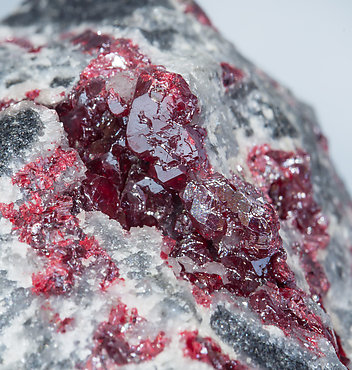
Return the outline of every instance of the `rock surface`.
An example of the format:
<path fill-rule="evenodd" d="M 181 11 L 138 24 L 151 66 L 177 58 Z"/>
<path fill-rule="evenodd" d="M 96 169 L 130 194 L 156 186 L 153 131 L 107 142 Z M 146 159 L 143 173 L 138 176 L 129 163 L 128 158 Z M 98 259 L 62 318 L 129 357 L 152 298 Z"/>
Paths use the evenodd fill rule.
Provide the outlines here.
<path fill-rule="evenodd" d="M 311 109 L 243 57 L 216 30 L 197 4 L 190 1 L 162 0 L 30 0 L 0 25 L 0 176 L 0 367 L 4 369 L 115 369 L 210 369 L 342 369 L 349 366 L 352 353 L 352 312 L 351 201 L 329 158 L 327 143 Z"/>

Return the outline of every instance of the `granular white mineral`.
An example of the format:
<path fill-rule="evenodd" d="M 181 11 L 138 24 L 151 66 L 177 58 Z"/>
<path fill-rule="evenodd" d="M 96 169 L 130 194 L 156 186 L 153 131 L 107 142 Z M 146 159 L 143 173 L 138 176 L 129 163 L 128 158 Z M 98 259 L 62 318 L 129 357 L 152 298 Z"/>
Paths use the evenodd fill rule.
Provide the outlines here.
<path fill-rule="evenodd" d="M 0 369 L 236 369 L 345 369 L 352 354 L 352 261 L 351 248 L 352 202 L 329 159 L 327 144 L 311 108 L 296 99 L 290 92 L 242 57 L 217 31 L 197 4 L 186 0 L 27 0 L 18 11 L 3 21 L 0 26 Z"/>

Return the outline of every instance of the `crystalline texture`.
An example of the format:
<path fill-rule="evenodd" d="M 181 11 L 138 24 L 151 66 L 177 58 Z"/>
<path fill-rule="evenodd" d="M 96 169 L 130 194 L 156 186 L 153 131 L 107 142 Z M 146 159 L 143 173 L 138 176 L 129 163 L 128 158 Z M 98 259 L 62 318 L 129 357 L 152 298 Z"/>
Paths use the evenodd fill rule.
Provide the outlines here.
<path fill-rule="evenodd" d="M 117 368 L 121 366 L 154 369 L 212 367 L 216 369 L 273 368 L 341 368 L 348 363 L 350 321 L 349 317 L 350 291 L 340 292 L 350 278 L 349 228 L 351 223 L 350 200 L 339 184 L 328 160 L 326 143 L 310 111 L 268 76 L 251 65 L 224 41 L 197 4 L 188 0 L 111 1 L 89 2 L 82 0 L 66 1 L 68 17 L 61 12 L 63 1 L 37 0 L 6 21 L 10 24 L 38 22 L 38 34 L 34 37 L 7 26 L 0 53 L 6 60 L 0 82 L 0 121 L 6 133 L 0 153 L 0 238 L 0 295 L 5 314 L 0 317 L 0 361 L 6 368 L 45 368 Z M 24 351 L 13 356 L 12 343 Z"/>
<path fill-rule="evenodd" d="M 120 76 L 120 67 L 98 62 L 107 56 L 104 52 L 91 62 L 90 77 L 99 73 L 106 78 L 98 82 L 94 76 L 90 82 L 85 71 L 81 76 L 81 81 L 69 102 L 65 102 L 57 109 L 70 137 L 83 144 L 79 148 L 82 159 L 87 162 L 89 173 L 82 189 L 85 206 L 89 205 L 120 221 L 124 227 L 155 225 L 176 244 L 170 250 L 170 257 L 175 258 L 181 269 L 180 276 L 209 294 L 224 290 L 236 295 L 250 297 L 249 304 L 260 314 L 264 313 L 261 301 L 275 312 L 275 316 L 262 315 L 262 321 L 277 325 L 289 335 L 297 336 L 305 342 L 309 332 L 318 334 L 311 341 L 312 348 L 316 348 L 319 335 L 323 335 L 336 346 L 335 339 L 316 315 L 310 312 L 304 301 L 305 293 L 296 286 L 293 274 L 286 263 L 286 256 L 279 233 L 279 225 L 276 213 L 260 192 L 237 176 L 230 182 L 221 175 L 213 172 L 209 164 L 204 145 L 204 134 L 195 122 L 199 110 L 197 100 L 182 77 L 150 64 L 136 64 L 134 59 L 148 60 L 134 47 L 129 54 L 123 52 L 125 65 L 129 66 L 128 74 L 138 81 L 134 85 L 122 77 L 116 84 L 116 76 Z M 129 93 L 126 108 L 119 114 L 106 113 L 102 108 L 108 105 L 111 97 L 105 93 L 107 84 L 115 83 L 115 94 L 134 88 L 134 93 Z M 80 84 L 86 86 L 83 109 L 95 112 L 84 115 L 74 133 L 70 134 L 72 113 L 81 110 Z M 105 125 L 114 125 L 120 134 L 115 143 L 109 130 L 109 145 L 102 148 L 103 153 L 95 151 L 95 143 L 105 136 Z M 131 44 L 128 40 L 110 40 L 113 45 L 126 45 Z M 291 306 L 292 315 L 284 315 L 281 305 Z M 94 35 L 90 34 L 95 39 L 91 42 L 84 37 L 83 48 L 87 52 L 86 45 L 96 40 Z M 109 53 L 111 61 L 120 54 L 120 46 L 114 54 Z M 108 162 L 116 164 L 112 173 L 100 168 L 111 168 Z M 186 257 L 190 259 L 192 266 L 186 266 L 183 261 Z M 91 157 L 100 165 L 91 165 Z M 100 38 L 106 42 L 107 36 L 101 34 Z M 100 125 L 102 114 L 106 124 Z M 264 290 L 255 291 L 261 286 L 267 286 Z M 300 299 L 300 305 L 291 304 Z M 90 143 L 83 152 L 85 142 Z M 121 182 L 113 184 L 114 179 Z"/>
<path fill-rule="evenodd" d="M 127 126 L 127 142 L 132 151 L 151 164 L 150 171 L 157 180 L 171 188 L 182 188 L 189 177 L 190 171 L 199 170 L 206 162 L 206 156 L 202 144 L 202 132 L 190 125 L 198 109 L 197 98 L 192 94 L 183 78 L 178 75 L 156 68 L 151 69 L 141 73 L 138 79 L 135 93 Z"/>

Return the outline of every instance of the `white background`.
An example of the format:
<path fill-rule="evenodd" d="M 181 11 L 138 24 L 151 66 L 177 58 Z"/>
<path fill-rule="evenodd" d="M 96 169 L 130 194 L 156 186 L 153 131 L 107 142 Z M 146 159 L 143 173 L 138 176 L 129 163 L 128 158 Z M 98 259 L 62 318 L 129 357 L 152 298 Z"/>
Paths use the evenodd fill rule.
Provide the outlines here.
<path fill-rule="evenodd" d="M 329 140 L 331 155 L 352 194 L 352 120 L 351 116 L 352 100 L 352 0 L 198 0 L 217 28 L 240 49 L 242 53 L 283 84 L 291 88 L 296 95 L 314 106 L 325 133 Z M 0 17 L 15 9 L 20 0 L 0 0 Z"/>

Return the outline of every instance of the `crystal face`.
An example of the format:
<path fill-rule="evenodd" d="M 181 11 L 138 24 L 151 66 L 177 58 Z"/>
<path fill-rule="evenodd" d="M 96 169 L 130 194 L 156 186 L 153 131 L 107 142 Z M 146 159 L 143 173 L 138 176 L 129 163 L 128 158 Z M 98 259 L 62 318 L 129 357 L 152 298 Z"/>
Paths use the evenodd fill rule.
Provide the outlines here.
<path fill-rule="evenodd" d="M 268 196 L 273 205 L 277 210 L 280 219 L 290 221 L 295 229 L 302 235 L 301 243 L 296 243 L 295 248 L 300 257 L 306 274 L 306 278 L 310 288 L 311 294 L 317 296 L 319 300 L 326 294 L 329 288 L 329 283 L 322 268 L 317 259 L 317 252 L 327 247 L 330 239 L 327 229 L 328 225 L 327 221 L 314 199 L 312 185 L 310 180 L 309 157 L 306 153 L 299 151 L 296 153 L 270 149 L 267 145 L 254 148 L 249 155 L 248 160 L 250 168 L 257 181 L 260 183 L 263 190 Z"/>
<path fill-rule="evenodd" d="M 154 67 L 140 73 L 137 81 L 136 88 L 128 120 L 126 134 L 128 146 L 138 157 L 150 163 L 149 171 L 153 177 L 161 183 L 171 188 L 178 189 L 182 188 L 189 177 L 190 172 L 197 171 L 206 164 L 207 158 L 202 144 L 203 134 L 198 127 L 190 125 L 198 110 L 197 98 L 192 94 L 183 78 L 179 75 Z"/>
<path fill-rule="evenodd" d="M 0 43 L 0 92 L 0 276 L 0 368 L 109 369 L 127 368 L 156 369 L 269 369 L 348 368 L 351 351 L 351 271 L 352 206 L 330 160 L 326 141 L 310 108 L 294 97 L 292 93 L 246 59 L 218 33 L 204 12 L 193 0 L 29 0 L 2 24 Z"/>
<path fill-rule="evenodd" d="M 346 343 L 346 330 L 334 322 L 342 340 L 331 327 L 343 304 L 330 304 L 337 282 L 346 278 L 339 231 L 345 230 L 341 238 L 346 243 L 348 232 L 340 221 L 347 217 L 338 209 L 338 196 L 326 210 L 332 185 L 322 174 L 328 160 L 326 141 L 315 124 L 310 135 L 311 114 L 278 84 L 228 47 L 218 42 L 220 36 L 199 6 L 191 0 L 168 1 L 148 0 L 142 6 L 138 0 L 124 4 L 139 9 L 115 28 L 90 24 L 96 31 L 73 27 L 69 33 L 56 32 L 55 37 L 18 38 L 11 36 L 1 42 L 1 52 L 24 56 L 28 70 L 33 68 L 33 83 L 12 87 L 25 82 L 26 72 L 16 60 L 4 69 L 6 93 L 0 102 L 0 125 L 6 130 L 0 150 L 0 190 L 9 189 L 9 196 L 1 191 L 0 215 L 1 233 L 0 284 L 6 288 L 1 305 L 11 316 L 0 315 L 0 336 L 12 338 L 5 325 L 14 318 L 35 343 L 37 330 L 52 353 L 37 351 L 46 362 L 61 366 L 61 358 L 52 360 L 59 347 L 70 357 L 69 363 L 78 368 L 116 368 L 120 366 L 169 368 L 173 353 L 184 366 L 210 366 L 216 369 L 246 369 L 241 360 L 249 366 L 271 368 L 301 368 L 308 364 L 349 364 L 340 342 Z M 17 309 L 8 306 L 12 296 L 27 294 L 38 309 L 17 315 Z M 29 260 L 23 276 L 16 276 L 21 260 Z M 21 361 L 34 368 L 39 367 L 27 354 Z M 0 342 L 0 364 L 9 359 Z M 177 22 L 170 23 L 169 18 L 177 9 Z M 44 69 L 46 74 L 43 81 L 34 82 Z M 23 245 L 28 249 L 26 257 L 20 256 Z M 314 137 L 302 140 L 303 132 Z M 51 335 L 47 341 L 43 328 Z M 98 7 L 109 0 L 94 3 Z M 147 22 L 140 28 L 140 19 Z M 320 163 L 317 153 L 324 157 Z"/>
<path fill-rule="evenodd" d="M 293 182 L 285 180 L 284 175 L 276 175 L 267 197 L 254 187 L 236 175 L 230 180 L 212 170 L 208 160 L 204 143 L 205 132 L 198 125 L 199 103 L 186 82 L 181 76 L 154 65 L 128 40 L 114 40 L 106 36 L 87 32 L 73 39 L 86 53 L 99 52 L 82 73 L 78 84 L 67 100 L 56 108 L 68 135 L 71 146 L 77 149 L 87 168 L 87 178 L 76 192 L 77 202 L 86 210 L 96 209 L 117 220 L 127 229 L 134 226 L 155 226 L 162 231 L 169 246 L 167 253 L 162 255 L 176 268 L 175 273 L 192 283 L 198 300 L 206 306 L 213 293 L 223 291 L 248 298 L 249 305 L 261 318 L 264 323 L 277 325 L 288 335 L 296 337 L 318 353 L 318 340 L 323 335 L 337 348 L 334 335 L 306 305 L 307 295 L 296 286 L 294 275 L 286 262 L 286 255 L 279 233 L 279 221 L 275 207 L 281 220 L 298 207 L 297 190 L 312 193 L 304 165 L 297 162 L 295 170 L 289 168 L 281 170 L 282 164 L 291 158 L 283 157 L 278 165 L 280 171 L 293 172 Z M 312 200 L 307 196 L 301 221 L 297 228 L 307 235 L 307 245 L 315 245 L 310 237 L 324 229 L 318 210 L 312 207 Z M 224 86 L 229 87 L 244 76 L 241 71 L 223 63 Z M 313 233 L 307 233 L 312 214 L 316 214 Z M 312 257 L 306 266 L 315 271 L 315 261 Z M 199 289 L 209 296 L 206 301 L 199 293 Z M 289 187 L 285 191 L 281 184 L 286 181 Z"/>

